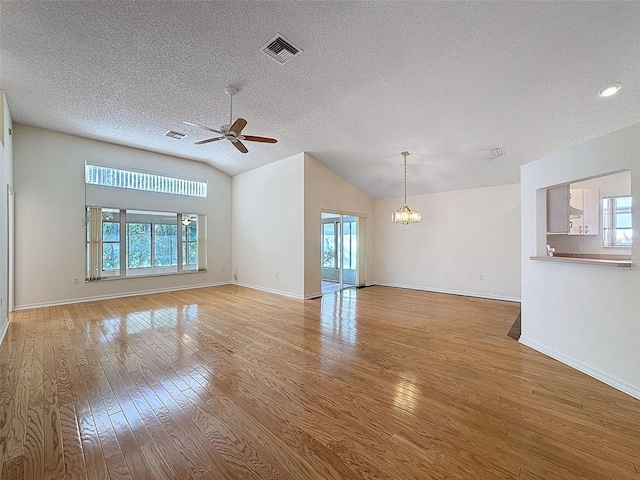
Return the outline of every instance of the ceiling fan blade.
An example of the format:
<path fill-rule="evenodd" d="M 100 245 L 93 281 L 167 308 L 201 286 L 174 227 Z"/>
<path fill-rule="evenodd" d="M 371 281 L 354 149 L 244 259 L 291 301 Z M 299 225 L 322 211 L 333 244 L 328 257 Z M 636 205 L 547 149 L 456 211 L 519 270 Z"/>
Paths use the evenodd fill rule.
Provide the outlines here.
<path fill-rule="evenodd" d="M 247 124 L 246 120 L 242 118 L 238 118 L 233 124 L 230 128 L 230 131 L 232 131 L 239 135 L 243 129 Z"/>
<path fill-rule="evenodd" d="M 225 139 L 227 137 L 214 137 L 216 138 L 212 138 L 196 142 L 195 141 L 195 145 L 201 145 L 209 143 L 216 141 Z"/>
<path fill-rule="evenodd" d="M 244 153 L 248 153 L 248 151 L 244 144 L 241 141 L 237 140 L 236 141 L 232 141 L 232 143 L 240 152 Z"/>
<path fill-rule="evenodd" d="M 222 132 L 218 130 L 200 124 L 189 122 L 183 121 L 182 123 L 187 125 L 194 126 L 205 129 L 206 130 L 221 134 L 222 134 Z"/>
<path fill-rule="evenodd" d="M 247 135 L 243 135 L 243 140 L 266 143 L 277 143 L 276 139 L 264 137 Z"/>

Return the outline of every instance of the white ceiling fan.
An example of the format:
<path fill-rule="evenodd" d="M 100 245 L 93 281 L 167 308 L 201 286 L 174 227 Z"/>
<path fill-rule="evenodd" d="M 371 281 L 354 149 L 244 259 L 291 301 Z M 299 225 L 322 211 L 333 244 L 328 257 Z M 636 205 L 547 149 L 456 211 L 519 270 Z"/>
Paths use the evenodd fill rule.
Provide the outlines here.
<path fill-rule="evenodd" d="M 233 118 L 232 112 L 233 104 L 233 96 L 238 93 L 238 89 L 230 86 L 225 88 L 225 92 L 230 96 L 230 119 L 229 124 L 222 125 L 218 130 L 207 126 L 196 123 L 183 121 L 184 124 L 201 128 L 222 135 L 220 136 L 207 139 L 195 142 L 195 145 L 201 145 L 225 139 L 230 141 L 241 153 L 249 153 L 242 141 L 248 141 L 266 143 L 277 143 L 276 139 L 266 137 L 247 135 L 241 133 L 247 123 L 246 119 L 238 118 L 232 124 Z"/>

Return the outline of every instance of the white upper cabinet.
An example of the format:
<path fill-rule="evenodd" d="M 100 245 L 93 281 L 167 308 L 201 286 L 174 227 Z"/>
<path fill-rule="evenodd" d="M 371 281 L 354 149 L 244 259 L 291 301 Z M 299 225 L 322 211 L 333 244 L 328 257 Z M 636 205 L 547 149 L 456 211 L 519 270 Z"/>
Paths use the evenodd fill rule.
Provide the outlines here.
<path fill-rule="evenodd" d="M 583 214 L 584 232 L 585 235 L 599 235 L 600 217 L 600 199 L 599 190 L 592 189 L 583 190 L 584 200 L 584 216 Z"/>
<path fill-rule="evenodd" d="M 598 189 L 570 189 L 569 212 L 569 235 L 599 235 L 599 230 L 600 202 Z"/>

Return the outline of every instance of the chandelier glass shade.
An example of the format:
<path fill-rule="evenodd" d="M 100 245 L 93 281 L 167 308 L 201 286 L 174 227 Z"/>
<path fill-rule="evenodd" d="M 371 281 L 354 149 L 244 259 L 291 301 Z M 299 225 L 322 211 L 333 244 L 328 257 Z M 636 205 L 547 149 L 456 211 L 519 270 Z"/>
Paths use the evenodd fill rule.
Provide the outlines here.
<path fill-rule="evenodd" d="M 410 153 L 406 151 L 401 153 L 404 158 L 404 203 L 402 207 L 392 213 L 392 218 L 391 216 L 392 223 L 402 224 L 406 225 L 415 223 L 419 223 L 421 220 L 421 212 L 411 210 L 407 205 L 406 194 L 407 181 L 406 176 L 406 158 Z"/>
<path fill-rule="evenodd" d="M 406 224 L 419 223 L 421 220 L 421 213 L 417 211 L 411 211 L 407 205 L 403 205 L 402 207 L 392 213 L 392 223 Z"/>

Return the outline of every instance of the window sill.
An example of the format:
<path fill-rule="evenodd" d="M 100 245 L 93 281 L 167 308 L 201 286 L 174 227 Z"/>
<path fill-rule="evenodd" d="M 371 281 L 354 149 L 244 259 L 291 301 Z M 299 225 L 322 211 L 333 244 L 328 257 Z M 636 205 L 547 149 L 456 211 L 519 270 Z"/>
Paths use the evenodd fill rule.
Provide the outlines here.
<path fill-rule="evenodd" d="M 91 283 L 96 282 L 118 280 L 135 279 L 146 278 L 161 277 L 183 275 L 187 275 L 201 273 L 205 273 L 208 271 L 205 269 L 201 270 L 194 270 L 178 272 L 172 272 L 152 274 L 146 274 L 123 276 L 107 276 L 97 279 L 93 279 L 85 278 L 85 283 Z"/>
<path fill-rule="evenodd" d="M 630 269 L 632 265 L 630 256 L 618 255 L 601 255 L 595 254 L 591 255 L 587 254 L 577 254 L 573 255 L 567 254 L 556 254 L 552 257 L 546 256 L 530 256 L 530 260 L 553 262 L 568 263 L 596 266 L 610 267 L 625 268 Z"/>

